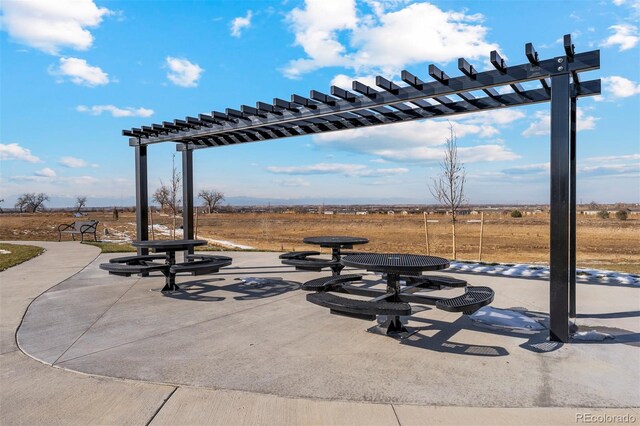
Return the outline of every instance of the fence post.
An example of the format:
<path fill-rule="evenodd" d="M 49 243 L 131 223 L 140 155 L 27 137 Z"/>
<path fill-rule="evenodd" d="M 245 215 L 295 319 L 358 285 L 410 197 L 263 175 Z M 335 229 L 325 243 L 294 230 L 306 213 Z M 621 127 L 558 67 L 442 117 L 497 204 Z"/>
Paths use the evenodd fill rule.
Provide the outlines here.
<path fill-rule="evenodd" d="M 484 216 L 484 212 L 481 212 L 481 218 L 480 233 L 479 252 L 479 256 L 478 260 L 481 261 L 482 259 L 482 255 L 483 235 Z"/>
<path fill-rule="evenodd" d="M 426 245 L 427 255 L 430 255 L 429 239 L 428 232 L 428 227 L 427 212 L 423 212 L 424 221 L 425 233 L 425 241 Z"/>

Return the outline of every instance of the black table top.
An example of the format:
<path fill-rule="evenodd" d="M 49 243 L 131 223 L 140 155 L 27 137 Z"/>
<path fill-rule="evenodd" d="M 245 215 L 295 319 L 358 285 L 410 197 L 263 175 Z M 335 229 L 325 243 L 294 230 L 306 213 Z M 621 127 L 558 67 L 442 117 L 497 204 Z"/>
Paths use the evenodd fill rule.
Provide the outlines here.
<path fill-rule="evenodd" d="M 156 252 L 172 251 L 176 251 L 185 250 L 197 246 L 206 245 L 208 241 L 204 240 L 153 240 L 149 241 L 136 241 L 132 242 L 133 247 L 147 248 L 151 249 Z"/>
<path fill-rule="evenodd" d="M 344 256 L 341 261 L 344 265 L 372 271 L 392 273 L 407 273 L 439 270 L 448 268 L 450 265 L 448 260 L 443 258 L 432 256 L 405 254 L 385 254 L 368 253 L 364 254 L 356 254 Z"/>
<path fill-rule="evenodd" d="M 322 247 L 336 247 L 349 246 L 368 243 L 370 241 L 366 238 L 361 237 L 343 236 L 318 236 L 316 237 L 308 237 L 303 239 L 303 243 L 320 245 Z"/>

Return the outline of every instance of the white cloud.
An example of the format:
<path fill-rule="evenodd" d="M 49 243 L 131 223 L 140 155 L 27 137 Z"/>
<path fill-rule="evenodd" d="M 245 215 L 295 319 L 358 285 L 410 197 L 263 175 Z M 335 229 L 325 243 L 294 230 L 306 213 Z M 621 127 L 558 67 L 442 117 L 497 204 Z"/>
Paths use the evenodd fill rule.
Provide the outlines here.
<path fill-rule="evenodd" d="M 245 17 L 238 17 L 234 18 L 231 22 L 231 36 L 239 38 L 242 34 L 242 30 L 246 28 L 250 28 L 251 24 L 251 20 L 253 15 L 251 10 L 248 10 Z"/>
<path fill-rule="evenodd" d="M 627 154 L 629 155 L 606 156 L 590 157 L 584 160 L 586 162 L 602 163 L 603 162 L 609 163 L 613 162 L 626 161 L 636 160 L 640 161 L 640 154 Z"/>
<path fill-rule="evenodd" d="M 603 98 L 624 98 L 640 94 L 640 84 L 620 76 L 611 76 L 602 78 L 602 82 L 604 83 Z"/>
<path fill-rule="evenodd" d="M 302 175 L 311 175 L 334 174 L 339 174 L 350 177 L 370 177 L 393 176 L 409 172 L 407 168 L 370 169 L 368 166 L 359 164 L 333 163 L 319 163 L 314 165 L 302 166 L 270 166 L 265 169 L 273 174 Z"/>
<path fill-rule="evenodd" d="M 343 88 L 349 90 L 351 89 L 353 81 L 358 81 L 362 83 L 371 87 L 376 87 L 376 75 L 358 76 L 351 77 L 344 74 L 339 74 L 334 76 L 330 83 L 332 85 Z"/>
<path fill-rule="evenodd" d="M 59 159 L 58 162 L 61 165 L 68 168 L 80 168 L 89 167 L 88 163 L 84 160 L 79 158 L 68 156 L 66 156 Z"/>
<path fill-rule="evenodd" d="M 36 174 L 34 175 L 41 177 L 48 177 L 46 178 L 54 177 L 56 176 L 56 172 L 53 169 L 49 168 L 44 168 L 40 170 L 33 173 Z"/>
<path fill-rule="evenodd" d="M 548 174 L 550 170 L 550 162 L 544 163 L 532 164 L 520 166 L 515 166 L 501 171 L 505 174 L 515 175 L 536 174 Z"/>
<path fill-rule="evenodd" d="M 188 60 L 168 56 L 170 57 L 166 57 L 166 65 L 170 70 L 167 75 L 168 79 L 175 84 L 182 87 L 196 87 L 201 76 L 204 71 L 199 65 L 192 63 Z"/>
<path fill-rule="evenodd" d="M 31 163 L 38 163 L 42 162 L 38 157 L 33 155 L 29 149 L 21 147 L 18 143 L 12 143 L 10 144 L 0 144 L 0 159 L 5 160 L 20 160 L 25 161 Z"/>
<path fill-rule="evenodd" d="M 153 109 L 128 107 L 120 108 L 113 105 L 98 105 L 90 106 L 80 105 L 76 107 L 76 111 L 86 113 L 93 115 L 100 115 L 104 112 L 108 112 L 114 117 L 150 117 L 154 113 Z"/>
<path fill-rule="evenodd" d="M 444 153 L 441 147 L 449 136 L 449 122 L 440 120 L 423 120 L 400 123 L 390 126 L 380 126 L 325 133 L 313 136 L 313 140 L 317 145 L 377 156 L 382 160 L 408 162 L 439 161 Z M 452 120 L 456 136 L 460 139 L 466 136 L 474 136 L 482 138 L 490 138 L 499 133 L 499 129 L 489 123 L 496 122 L 508 123 L 522 117 L 518 114 L 505 115 L 484 113 L 471 120 Z M 519 157 L 493 139 L 491 144 L 486 144 L 473 147 L 458 147 L 460 155 L 466 162 L 510 160 Z"/>
<path fill-rule="evenodd" d="M 606 47 L 613 47 L 618 46 L 620 51 L 624 51 L 632 48 L 636 46 L 640 40 L 638 33 L 638 29 L 636 26 L 629 24 L 620 24 L 608 27 L 614 33 L 601 43 L 601 46 Z"/>
<path fill-rule="evenodd" d="M 72 57 L 61 57 L 59 60 L 59 68 L 50 67 L 49 72 L 52 75 L 59 77 L 59 82 L 63 82 L 66 77 L 75 84 L 92 87 L 109 84 L 110 80 L 108 74 L 98 67 L 89 65 L 86 60 Z"/>
<path fill-rule="evenodd" d="M 323 67 L 340 66 L 353 69 L 358 76 L 380 73 L 388 77 L 395 75 L 407 65 L 428 61 L 447 62 L 462 57 L 477 59 L 485 57 L 498 46 L 485 40 L 488 28 L 481 25 L 482 15 L 443 10 L 429 3 L 415 3 L 395 11 L 386 10 L 398 8 L 404 2 L 368 2 L 374 11 L 374 15 L 368 15 L 356 9 L 356 4 L 354 0 L 342 1 L 307 0 L 304 9 L 296 8 L 287 16 L 295 36 L 295 43 L 303 48 L 307 57 L 291 61 L 284 70 L 285 77 L 298 78 L 303 74 Z M 348 45 L 340 40 L 350 40 Z"/>
<path fill-rule="evenodd" d="M 522 135 L 526 137 L 550 135 L 551 122 L 550 113 L 546 111 L 536 111 L 534 115 L 535 121 L 530 124 L 528 128 L 523 131 Z M 578 107 L 576 113 L 577 131 L 591 130 L 595 128 L 598 118 L 587 114 L 584 109 Z"/>
<path fill-rule="evenodd" d="M 290 179 L 277 179 L 273 181 L 275 183 L 285 187 L 306 187 L 311 186 L 309 182 L 301 178 L 292 178 Z"/>
<path fill-rule="evenodd" d="M 346 49 L 338 40 L 338 31 L 355 29 L 358 21 L 355 8 L 355 0 L 340 0 L 336 1 L 318 0 L 307 0 L 306 4 L 304 9 L 295 8 L 288 14 L 287 18 L 295 34 L 295 44 L 303 48 L 308 58 L 291 61 L 284 71 L 285 75 L 290 78 L 296 78 L 305 73 L 320 67 L 328 66 L 345 65 L 348 61 L 343 56 Z"/>
<path fill-rule="evenodd" d="M 521 157 L 507 149 L 504 145 L 492 144 L 485 144 L 472 147 L 457 147 L 460 160 L 464 163 L 488 162 L 501 161 L 510 161 Z M 442 160 L 444 155 L 444 148 L 424 147 L 415 147 L 408 149 L 400 150 L 394 149 L 390 149 L 375 151 L 375 154 L 392 161 L 421 162 L 432 162 Z"/>
<path fill-rule="evenodd" d="M 107 8 L 99 7 L 91 0 L 4 0 L 2 6 L 3 14 L 0 18 L 0 26 L 9 33 L 12 38 L 19 42 L 51 54 L 57 54 L 63 48 L 67 47 L 78 50 L 86 50 L 93 44 L 93 35 L 85 28 L 93 28 L 98 26 L 104 17 L 112 13 Z"/>
<path fill-rule="evenodd" d="M 589 157 L 578 163 L 578 173 L 589 176 L 613 175 L 620 176 L 640 176 L 640 154 L 636 153 L 632 154 L 607 156 Z"/>

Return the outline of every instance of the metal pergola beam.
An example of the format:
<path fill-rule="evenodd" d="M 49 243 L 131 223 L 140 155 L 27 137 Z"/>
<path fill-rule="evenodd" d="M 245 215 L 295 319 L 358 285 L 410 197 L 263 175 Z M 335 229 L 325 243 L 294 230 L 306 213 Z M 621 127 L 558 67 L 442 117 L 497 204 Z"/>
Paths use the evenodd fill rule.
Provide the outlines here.
<path fill-rule="evenodd" d="M 447 104 L 445 97 L 449 95 L 466 94 L 471 91 L 488 89 L 505 86 L 510 87 L 528 81 L 540 81 L 550 77 L 557 72 L 557 58 L 511 66 L 507 66 L 496 52 L 492 52 L 494 66 L 498 65 L 497 69 L 483 72 L 473 72 L 470 76 L 464 73 L 460 76 L 437 80 L 425 83 L 416 77 L 414 83 L 404 87 L 384 85 L 387 80 L 379 77 L 378 82 L 385 88 L 379 92 L 357 81 L 353 81 L 353 90 L 361 94 L 352 96 L 342 89 L 331 92 L 338 94 L 341 90 L 344 97 L 332 97 L 324 102 L 307 98 L 294 94 L 290 102 L 274 99 L 273 112 L 267 111 L 263 102 L 258 115 L 250 114 L 247 108 L 243 111 L 228 108 L 226 114 L 213 112 L 211 118 L 216 122 L 210 122 L 208 126 L 199 129 L 185 128 L 178 130 L 159 125 L 138 129 L 124 130 L 124 135 L 132 137 L 130 144 L 151 144 L 170 141 L 177 142 L 187 139 L 256 128 L 267 125 L 273 126 L 283 125 L 311 118 L 332 120 L 336 114 L 395 104 L 431 99 Z M 599 68 L 600 54 L 598 50 L 574 55 L 571 63 L 565 64 L 572 73 L 578 73 Z M 452 111 L 442 113 L 446 115 L 457 112 L 456 109 L 467 109 L 463 112 L 479 110 L 467 102 L 467 105 L 452 105 Z M 312 91 L 316 98 L 321 99 L 320 92 Z M 520 91 L 521 97 L 526 97 L 529 91 Z M 466 65 L 473 70 L 473 66 L 461 58 Z M 519 105 L 527 102 L 526 98 L 520 100 Z M 412 74 L 405 71 L 403 78 Z M 437 67 L 433 67 L 432 71 L 437 74 Z"/>
<path fill-rule="evenodd" d="M 272 104 L 257 102 L 255 108 L 243 104 L 239 109 L 227 108 L 224 113 L 216 111 L 206 114 L 124 130 L 123 135 L 130 137 L 129 144 L 135 147 L 136 158 L 137 240 L 148 240 L 148 218 L 147 145 L 165 142 L 175 142 L 182 153 L 184 239 L 193 238 L 193 151 L 201 149 L 397 123 L 550 102 L 551 106 L 550 229 L 550 338 L 567 343 L 570 337 L 569 321 L 576 316 L 575 266 L 576 262 L 576 98 L 600 94 L 600 80 L 582 81 L 578 74 L 600 68 L 600 54 L 598 50 L 576 54 L 569 35 L 564 35 L 564 56 L 541 60 L 531 43 L 525 44 L 525 53 L 528 63 L 509 66 L 496 50 L 490 53 L 490 61 L 495 69 L 481 72 L 463 58 L 458 59 L 458 68 L 462 75 L 452 77 L 436 66 L 431 64 L 427 72 L 433 81 L 426 82 L 408 71 L 402 71 L 401 78 L 407 86 L 402 86 L 381 76 L 376 77 L 376 89 L 356 81 L 352 83 L 351 91 L 331 85 L 330 96 L 317 90 L 311 90 L 309 97 L 293 94 L 290 101 L 274 98 Z M 537 82 L 539 87 L 525 89 L 521 83 Z"/>

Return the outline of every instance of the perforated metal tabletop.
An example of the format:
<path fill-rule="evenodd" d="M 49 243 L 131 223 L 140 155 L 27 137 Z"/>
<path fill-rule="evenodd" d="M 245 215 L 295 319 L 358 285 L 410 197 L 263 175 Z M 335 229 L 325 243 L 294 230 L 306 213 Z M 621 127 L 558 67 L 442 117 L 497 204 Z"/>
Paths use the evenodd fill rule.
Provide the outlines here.
<path fill-rule="evenodd" d="M 383 254 L 368 253 L 362 254 L 347 255 L 341 259 L 342 264 L 348 266 L 371 271 L 393 273 L 410 273 L 439 270 L 448 268 L 450 264 L 448 260 L 443 258 L 432 256 L 405 254 Z"/>

